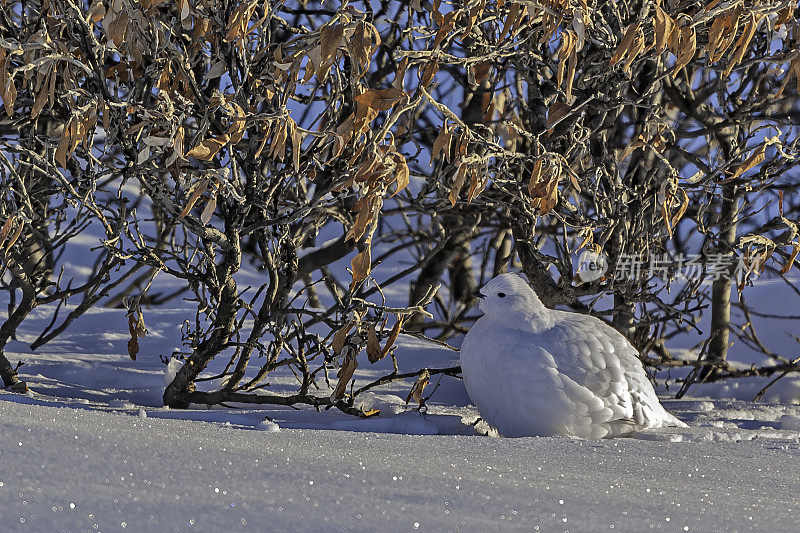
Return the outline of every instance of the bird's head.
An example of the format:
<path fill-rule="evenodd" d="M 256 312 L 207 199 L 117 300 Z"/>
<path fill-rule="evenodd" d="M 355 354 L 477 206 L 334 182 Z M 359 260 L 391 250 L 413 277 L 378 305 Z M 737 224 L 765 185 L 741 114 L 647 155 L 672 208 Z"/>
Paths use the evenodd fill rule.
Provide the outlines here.
<path fill-rule="evenodd" d="M 486 316 L 512 324 L 522 321 L 532 321 L 541 316 L 547 311 L 531 287 L 519 275 L 512 273 L 505 273 L 494 278 L 481 288 L 478 295 L 481 300 L 478 307 Z"/>

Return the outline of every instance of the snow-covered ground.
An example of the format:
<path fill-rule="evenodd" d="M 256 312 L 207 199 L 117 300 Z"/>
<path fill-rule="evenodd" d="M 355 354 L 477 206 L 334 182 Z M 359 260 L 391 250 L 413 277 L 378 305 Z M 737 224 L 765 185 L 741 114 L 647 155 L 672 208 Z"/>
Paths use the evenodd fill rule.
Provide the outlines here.
<path fill-rule="evenodd" d="M 793 409 L 767 406 L 756 413 L 765 419 L 737 420 L 754 412 L 737 402 L 724 402 L 711 412 L 706 402 L 670 402 L 670 407 L 698 427 L 678 432 L 652 432 L 643 439 L 621 439 L 592 442 L 566 438 L 501 439 L 476 436 L 395 435 L 331 430 L 281 429 L 257 424 L 251 413 L 234 418 L 229 426 L 220 411 L 214 423 L 156 418 L 163 410 L 120 406 L 119 413 L 40 397 L 23 397 L 1 393 L 0 410 L 3 426 L 0 453 L 0 520 L 4 531 L 161 531 L 197 529 L 203 531 L 346 531 L 486 531 L 491 530 L 552 531 L 647 531 L 787 531 L 796 529 L 800 420 L 784 414 L 792 429 L 776 429 L 775 414 Z"/>
<path fill-rule="evenodd" d="M 310 408 L 201 408 L 179 411 L 160 407 L 165 367 L 156 355 L 169 354 L 177 341 L 177 329 L 187 309 L 147 309 L 149 336 L 142 340 L 141 356 L 134 362 L 125 355 L 126 321 L 123 310 L 99 309 L 82 318 L 79 325 L 33 355 L 24 344 L 50 317 L 42 308 L 11 347 L 10 359 L 25 361 L 22 371 L 32 391 L 26 396 L 0 392 L 0 523 L 3 531 L 221 530 L 349 530 L 432 531 L 506 529 L 557 531 L 617 530 L 713 531 L 790 530 L 796 527 L 800 438 L 800 406 L 726 399 L 665 400 L 666 407 L 691 425 L 690 429 L 649 431 L 632 438 L 595 442 L 564 438 L 501 439 L 477 435 L 469 423 L 477 417 L 459 380 L 445 376 L 425 413 L 404 405 L 410 382 L 391 383 L 365 399 L 382 412 L 379 417 L 363 420 L 332 410 L 319 413 Z M 410 337 L 403 337 L 397 356 L 402 369 L 457 364 L 457 353 Z M 364 382 L 387 369 L 366 366 L 355 377 Z M 276 374 L 271 383 L 276 390 L 291 386 L 290 376 Z"/>

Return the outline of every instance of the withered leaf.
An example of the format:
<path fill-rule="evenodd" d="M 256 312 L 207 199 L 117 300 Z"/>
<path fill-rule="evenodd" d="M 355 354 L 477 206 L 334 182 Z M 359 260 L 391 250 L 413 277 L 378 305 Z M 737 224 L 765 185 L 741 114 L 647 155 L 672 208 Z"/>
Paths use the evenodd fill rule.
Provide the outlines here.
<path fill-rule="evenodd" d="M 404 319 L 402 315 L 398 315 L 397 320 L 392 329 L 388 337 L 381 354 L 381 357 L 385 357 L 390 351 L 397 339 L 403 324 Z"/>
<path fill-rule="evenodd" d="M 336 332 L 333 337 L 331 347 L 335 355 L 339 355 L 343 348 L 348 334 L 356 324 L 355 320 L 347 323 Z"/>
<path fill-rule="evenodd" d="M 498 41 L 502 41 L 505 37 L 510 31 L 512 27 L 516 25 L 520 16 L 522 6 L 517 3 L 511 3 L 509 7 L 509 13 L 506 19 Z"/>
<path fill-rule="evenodd" d="M 338 379 L 337 385 L 332 396 L 333 400 L 338 400 L 342 398 L 346 390 L 346 388 L 354 373 L 358 365 L 355 354 L 352 353 L 352 351 L 348 351 L 337 375 Z"/>
<path fill-rule="evenodd" d="M 396 188 L 391 197 L 393 197 L 405 189 L 410 184 L 410 172 L 405 157 L 400 154 L 396 153 L 393 156 L 396 166 L 395 178 Z"/>
<path fill-rule="evenodd" d="M 342 24 L 324 25 L 320 31 L 321 57 L 322 63 L 329 63 L 335 60 L 336 52 L 341 42 L 344 32 L 344 25 Z"/>
<path fill-rule="evenodd" d="M 434 59 L 427 63 L 423 71 L 420 83 L 422 87 L 428 87 L 432 81 L 434 76 L 438 72 L 439 68 L 438 62 Z"/>
<path fill-rule="evenodd" d="M 640 32 L 640 26 L 638 23 L 634 23 L 628 26 L 623 37 L 616 48 L 611 60 L 611 64 L 614 65 L 618 63 L 627 56 L 632 45 L 633 45 L 638 33 Z"/>
<path fill-rule="evenodd" d="M 458 168 L 453 184 L 450 190 L 449 197 L 452 207 L 456 204 L 461 190 L 466 180 L 466 175 L 467 165 L 461 164 Z"/>
<path fill-rule="evenodd" d="M 439 132 L 433 146 L 430 161 L 431 167 L 434 160 L 438 158 L 440 154 L 443 154 L 444 160 L 449 161 L 450 146 L 452 138 L 452 134 L 450 130 L 447 122 L 445 122 Z"/>
<path fill-rule="evenodd" d="M 655 5 L 655 16 L 653 22 L 655 37 L 655 47 L 657 52 L 660 53 L 665 51 L 669 42 L 670 37 L 674 28 L 674 21 L 659 5 Z"/>
<path fill-rule="evenodd" d="M 543 158 L 538 158 L 534 166 L 528 185 L 528 192 L 533 196 L 534 189 L 539 183 L 541 181 L 543 168 Z"/>
<path fill-rule="evenodd" d="M 351 262 L 351 267 L 353 274 L 353 281 L 350 288 L 351 292 L 354 287 L 365 280 L 371 272 L 371 245 L 368 243 L 364 250 L 354 257 Z"/>
<path fill-rule="evenodd" d="M 685 15 L 681 15 L 679 19 L 680 24 L 673 32 L 673 47 L 675 44 L 675 34 L 679 35 L 677 49 L 679 52 L 674 68 L 673 72 L 678 72 L 692 60 L 696 51 L 696 33 L 693 27 L 691 18 Z"/>
<path fill-rule="evenodd" d="M 378 111 L 388 111 L 407 94 L 404 91 L 393 88 L 387 89 L 371 89 L 353 98 L 359 104 Z"/>
<path fill-rule="evenodd" d="M 139 345 L 138 341 L 136 337 L 132 337 L 127 343 L 127 347 L 130 358 L 135 361 L 137 355 L 139 351 Z"/>
<path fill-rule="evenodd" d="M 375 325 L 371 322 L 367 328 L 367 340 L 366 351 L 370 363 L 374 363 L 380 360 L 383 356 L 379 340 L 377 336 Z"/>
<path fill-rule="evenodd" d="M 800 251 L 800 246 L 796 245 L 793 245 L 793 249 L 789 258 L 781 269 L 780 274 L 786 274 L 792 267 L 797 256 Z"/>
<path fill-rule="evenodd" d="M 723 180 L 725 182 L 735 180 L 740 176 L 765 160 L 765 153 L 766 145 L 761 145 L 751 156 L 740 165 L 737 168 L 732 176 Z"/>
<path fill-rule="evenodd" d="M 407 397 L 405 403 L 408 404 L 412 399 L 418 403 L 421 403 L 422 399 L 422 395 L 425 388 L 428 385 L 430 377 L 429 371 L 426 368 L 421 375 L 417 379 Z"/>
<path fill-rule="evenodd" d="M 211 219 L 216 208 L 218 192 L 218 188 L 214 188 L 210 197 L 206 205 L 201 214 L 200 219 L 202 224 L 207 225 Z"/>
<path fill-rule="evenodd" d="M 736 44 L 734 53 L 728 63 L 724 72 L 724 76 L 728 76 L 732 70 L 736 66 L 742 61 L 746 52 L 755 33 L 758 23 L 755 13 L 750 12 L 745 27 L 742 34 Z"/>
<path fill-rule="evenodd" d="M 204 161 L 209 161 L 227 144 L 230 139 L 230 135 L 224 134 L 222 136 L 205 139 L 189 151 L 186 155 L 186 157 L 192 157 Z"/>
<path fill-rule="evenodd" d="M 186 204 L 178 216 L 179 219 L 185 217 L 191 210 L 200 197 L 203 195 L 209 184 L 209 179 L 201 179 L 192 186 L 190 196 Z"/>

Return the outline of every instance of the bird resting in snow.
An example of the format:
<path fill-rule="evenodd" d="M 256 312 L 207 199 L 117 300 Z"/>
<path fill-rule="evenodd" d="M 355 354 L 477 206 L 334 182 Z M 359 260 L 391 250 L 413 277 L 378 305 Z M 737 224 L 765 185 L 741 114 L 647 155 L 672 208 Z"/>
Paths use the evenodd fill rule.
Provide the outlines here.
<path fill-rule="evenodd" d="M 463 379 L 469 396 L 478 408 L 483 419 L 507 437 L 564 435 L 592 439 L 624 436 L 640 429 L 669 426 L 682 427 L 687 426 L 664 409 L 645 373 L 637 351 L 623 335 L 596 317 L 546 308 L 529 285 L 517 274 L 507 273 L 493 278 L 482 290 L 480 308 L 484 314 L 467 333 L 460 352 Z"/>

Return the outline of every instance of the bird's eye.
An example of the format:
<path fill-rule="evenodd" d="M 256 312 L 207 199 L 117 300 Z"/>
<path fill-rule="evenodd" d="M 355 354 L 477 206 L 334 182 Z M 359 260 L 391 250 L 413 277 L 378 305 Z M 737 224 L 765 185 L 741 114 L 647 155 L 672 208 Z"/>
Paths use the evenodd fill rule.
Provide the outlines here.
<path fill-rule="evenodd" d="M 498 295 L 500 298 L 505 298 L 506 296 L 506 294 L 502 292 L 499 292 Z"/>

